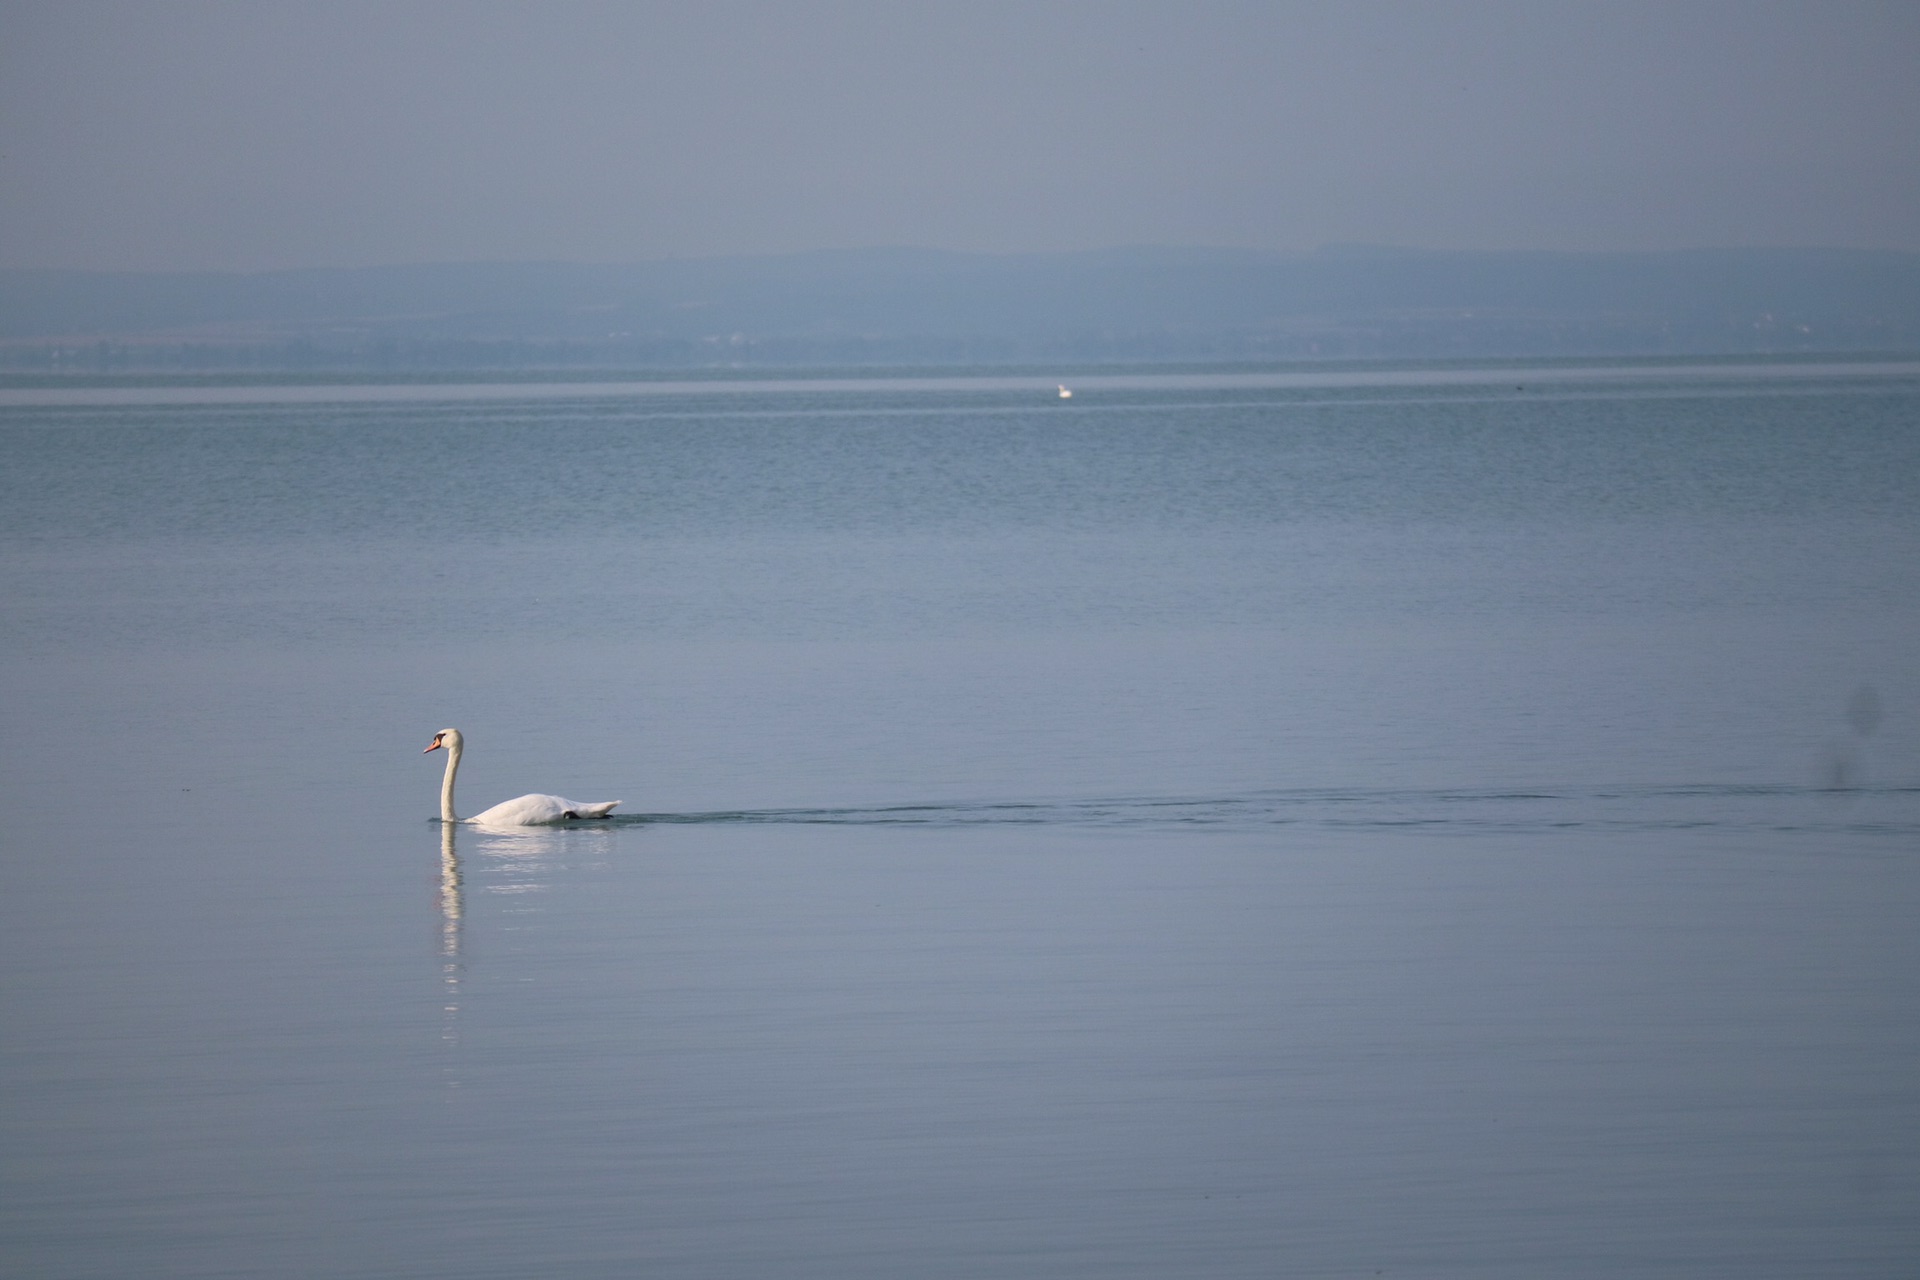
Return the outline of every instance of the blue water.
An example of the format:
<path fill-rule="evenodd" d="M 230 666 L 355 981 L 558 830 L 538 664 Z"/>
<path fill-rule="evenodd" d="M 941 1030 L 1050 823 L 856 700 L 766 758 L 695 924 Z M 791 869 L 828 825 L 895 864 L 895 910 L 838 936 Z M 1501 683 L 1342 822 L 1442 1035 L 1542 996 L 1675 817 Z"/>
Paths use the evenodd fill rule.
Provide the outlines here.
<path fill-rule="evenodd" d="M 10 815 L 0 871 L 0 1269 L 24 1276 L 1906 1276 L 1920 1247 L 1920 365 L 1423 367 L 1083 378 L 1070 403 L 1018 378 L 481 386 L 251 384 L 0 388 L 0 789 Z M 463 812 L 531 790 L 624 801 L 616 821 L 504 834 L 435 823 L 441 756 L 419 753 L 447 725 L 466 732 Z"/>

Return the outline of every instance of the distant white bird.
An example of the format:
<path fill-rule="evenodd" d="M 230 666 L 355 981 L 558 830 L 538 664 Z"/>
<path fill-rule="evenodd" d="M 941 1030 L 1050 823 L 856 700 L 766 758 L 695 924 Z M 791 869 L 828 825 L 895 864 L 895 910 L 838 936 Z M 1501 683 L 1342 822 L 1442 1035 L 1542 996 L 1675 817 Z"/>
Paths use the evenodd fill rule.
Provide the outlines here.
<path fill-rule="evenodd" d="M 501 803 L 465 821 L 456 816 L 454 806 L 455 782 L 463 751 L 463 738 L 459 730 L 448 728 L 437 733 L 423 754 L 445 747 L 448 755 L 441 796 L 441 818 L 444 823 L 464 822 L 485 826 L 521 826 L 550 824 L 568 820 L 605 818 L 620 801 L 581 803 L 553 795 L 529 794 Z"/>
<path fill-rule="evenodd" d="M 1063 385 L 1058 385 L 1058 398 L 1063 399 L 1068 399 L 1072 397 L 1073 393 L 1070 389 Z"/>

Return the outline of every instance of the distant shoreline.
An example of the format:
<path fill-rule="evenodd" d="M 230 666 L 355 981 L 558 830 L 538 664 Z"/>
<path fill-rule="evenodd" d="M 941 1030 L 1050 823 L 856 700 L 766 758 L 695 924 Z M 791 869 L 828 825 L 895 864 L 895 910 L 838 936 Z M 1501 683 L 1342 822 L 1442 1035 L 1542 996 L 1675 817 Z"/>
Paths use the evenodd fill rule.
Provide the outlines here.
<path fill-rule="evenodd" d="M 556 263 L 454 264 L 233 274 L 0 270 L 0 372 L 417 375 L 639 373 L 890 367 L 1043 367 L 1443 359 L 1624 358 L 1827 355 L 1920 350 L 1920 253 L 1792 248 L 1651 253 L 1473 253 L 1341 248 L 1296 255 L 1226 250 L 1139 248 L 1092 252 L 1010 255 L 884 250 L 597 265 Z"/>

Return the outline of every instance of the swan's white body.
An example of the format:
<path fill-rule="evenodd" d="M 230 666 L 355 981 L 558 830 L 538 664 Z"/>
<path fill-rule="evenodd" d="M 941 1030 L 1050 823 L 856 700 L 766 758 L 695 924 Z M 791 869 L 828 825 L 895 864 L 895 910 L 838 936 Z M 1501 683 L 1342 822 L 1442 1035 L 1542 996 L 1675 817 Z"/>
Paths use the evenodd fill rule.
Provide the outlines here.
<path fill-rule="evenodd" d="M 464 820 L 457 817 L 454 808 L 455 781 L 463 750 L 463 737 L 457 729 L 446 729 L 435 735 L 426 752 L 445 747 L 448 754 L 441 795 L 441 819 L 447 823 L 463 822 L 485 826 L 522 826 L 551 824 L 569 820 L 605 818 L 620 802 L 575 802 L 559 796 L 534 793 L 504 802 Z"/>
<path fill-rule="evenodd" d="M 1058 385 L 1058 398 L 1063 399 L 1068 399 L 1072 397 L 1073 393 L 1070 389 L 1063 385 Z"/>

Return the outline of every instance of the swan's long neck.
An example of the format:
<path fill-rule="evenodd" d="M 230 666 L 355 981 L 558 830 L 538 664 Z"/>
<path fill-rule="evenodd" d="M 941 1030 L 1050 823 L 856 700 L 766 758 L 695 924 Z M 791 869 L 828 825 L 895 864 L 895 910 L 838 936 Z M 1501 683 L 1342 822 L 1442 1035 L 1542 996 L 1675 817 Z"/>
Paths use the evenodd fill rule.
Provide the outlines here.
<path fill-rule="evenodd" d="M 441 818 L 444 823 L 454 823 L 458 822 L 454 807 L 454 796 L 455 782 L 463 745 L 459 739 L 453 739 L 446 747 L 448 753 L 441 794 Z"/>

